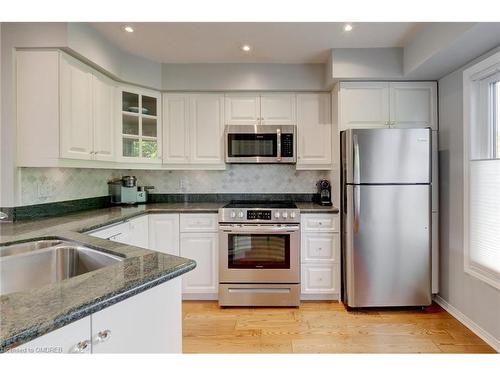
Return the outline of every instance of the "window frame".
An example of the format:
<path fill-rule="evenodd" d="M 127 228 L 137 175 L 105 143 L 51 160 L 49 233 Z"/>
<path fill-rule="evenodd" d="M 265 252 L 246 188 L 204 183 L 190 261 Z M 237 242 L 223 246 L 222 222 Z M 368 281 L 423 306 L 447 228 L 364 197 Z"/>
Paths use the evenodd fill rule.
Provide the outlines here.
<path fill-rule="evenodd" d="M 494 111 L 489 111 L 493 103 L 492 96 L 488 95 L 487 100 L 485 100 L 485 85 L 491 88 L 490 84 L 494 82 L 500 81 L 500 51 L 463 71 L 463 151 L 464 156 L 463 163 L 463 175 L 464 179 L 463 183 L 464 243 L 464 271 L 468 274 L 500 290 L 500 274 L 472 261 L 470 257 L 470 215 L 469 211 L 470 199 L 470 164 L 471 160 L 493 159 L 500 159 L 500 155 L 498 155 L 494 145 L 496 139 L 495 134 L 489 134 L 489 144 L 485 145 L 487 149 L 486 153 L 490 155 L 489 157 L 482 157 L 471 159 L 471 148 L 473 136 L 472 129 L 478 121 L 487 121 L 490 125 L 499 119 L 493 116 Z M 499 131 L 498 126 L 488 127 L 488 131 Z M 499 110 L 497 102 L 497 111 Z"/>

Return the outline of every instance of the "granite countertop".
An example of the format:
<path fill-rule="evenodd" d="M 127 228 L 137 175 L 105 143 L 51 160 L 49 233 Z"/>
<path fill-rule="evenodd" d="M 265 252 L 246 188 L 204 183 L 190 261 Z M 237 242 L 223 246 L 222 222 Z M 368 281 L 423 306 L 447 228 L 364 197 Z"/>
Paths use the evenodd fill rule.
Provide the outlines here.
<path fill-rule="evenodd" d="M 98 270 L 35 289 L 0 296 L 0 353 L 61 327 L 145 290 L 174 278 L 195 268 L 195 261 L 188 259 L 144 249 L 90 236 L 83 233 L 88 231 L 148 213 L 216 213 L 226 202 L 214 203 L 160 203 L 89 210 L 57 217 L 11 223 L 1 223 L 0 228 L 0 239 L 1 245 L 13 242 L 57 238 L 74 241 L 99 250 L 124 257 L 124 260 Z M 339 210 L 332 206 L 326 207 L 311 203 L 296 202 L 298 207 L 303 213 L 335 213 Z"/>

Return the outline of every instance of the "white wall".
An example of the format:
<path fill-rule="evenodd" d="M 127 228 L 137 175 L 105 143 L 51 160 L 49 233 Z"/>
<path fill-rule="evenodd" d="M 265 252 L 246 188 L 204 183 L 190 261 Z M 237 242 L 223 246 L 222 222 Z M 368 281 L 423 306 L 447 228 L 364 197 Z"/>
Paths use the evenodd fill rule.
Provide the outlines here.
<path fill-rule="evenodd" d="M 321 91 L 327 89 L 325 77 L 325 64 L 250 64 L 228 63 L 213 63 L 211 64 L 163 64 L 163 89 L 173 91 L 179 90 L 190 91 L 221 91 L 234 90 L 263 91 L 267 90 L 278 91 Z"/>
<path fill-rule="evenodd" d="M 462 73 L 465 68 L 499 50 L 499 47 L 465 66 L 439 80 L 439 128 L 440 132 L 439 143 L 440 173 L 440 287 L 439 296 L 475 323 L 500 343 L 500 291 L 464 272 L 463 243 L 463 108 Z"/>

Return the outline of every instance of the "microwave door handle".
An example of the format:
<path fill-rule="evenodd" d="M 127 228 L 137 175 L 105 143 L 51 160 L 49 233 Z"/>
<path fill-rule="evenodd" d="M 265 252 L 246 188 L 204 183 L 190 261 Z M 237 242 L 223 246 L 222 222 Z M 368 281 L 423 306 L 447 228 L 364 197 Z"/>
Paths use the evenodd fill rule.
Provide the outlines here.
<path fill-rule="evenodd" d="M 276 132 L 277 134 L 277 160 L 278 162 L 281 161 L 281 128 L 277 128 Z"/>

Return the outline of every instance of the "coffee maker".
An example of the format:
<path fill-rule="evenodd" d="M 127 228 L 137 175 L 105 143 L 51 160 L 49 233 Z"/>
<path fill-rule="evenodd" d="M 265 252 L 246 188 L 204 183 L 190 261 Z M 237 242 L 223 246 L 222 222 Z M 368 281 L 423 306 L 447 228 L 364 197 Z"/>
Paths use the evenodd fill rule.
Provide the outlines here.
<path fill-rule="evenodd" d="M 331 193 L 331 186 L 328 180 L 319 180 L 316 185 L 318 189 L 318 204 L 322 205 L 323 206 L 332 206 Z"/>
<path fill-rule="evenodd" d="M 154 189 L 154 186 L 137 186 L 137 178 L 134 176 L 123 176 L 123 177 L 109 181 L 108 183 L 109 189 L 109 193 L 111 197 L 111 203 L 116 204 L 128 204 L 145 203 L 147 200 L 148 189 Z"/>

